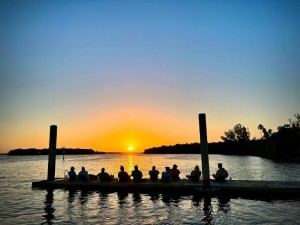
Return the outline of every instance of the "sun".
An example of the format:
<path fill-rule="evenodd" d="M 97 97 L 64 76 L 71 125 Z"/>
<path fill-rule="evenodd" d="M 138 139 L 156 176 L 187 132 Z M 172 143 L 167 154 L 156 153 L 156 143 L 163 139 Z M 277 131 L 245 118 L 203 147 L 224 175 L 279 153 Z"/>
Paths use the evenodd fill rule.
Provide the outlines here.
<path fill-rule="evenodd" d="M 126 149 L 129 151 L 133 151 L 135 149 L 131 146 L 130 146 Z"/>

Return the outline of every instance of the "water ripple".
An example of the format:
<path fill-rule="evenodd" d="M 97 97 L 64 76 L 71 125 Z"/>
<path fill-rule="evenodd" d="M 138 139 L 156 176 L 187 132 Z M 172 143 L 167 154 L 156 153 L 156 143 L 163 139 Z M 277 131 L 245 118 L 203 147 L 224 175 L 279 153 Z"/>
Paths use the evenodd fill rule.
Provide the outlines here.
<path fill-rule="evenodd" d="M 186 196 L 163 194 L 115 193 L 107 193 L 96 191 L 45 190 L 31 189 L 31 182 L 46 179 L 47 156 L 15 157 L 0 156 L 2 171 L 5 176 L 1 176 L 0 189 L 1 202 L 0 207 L 0 224 L 115 224 L 215 224 L 299 224 L 300 200 L 277 200 L 269 201 L 234 198 L 230 199 L 225 196 L 220 196 L 212 198 L 205 198 L 197 196 Z M 185 177 L 196 164 L 200 165 L 200 155 L 189 156 L 167 155 L 146 156 L 142 155 L 111 155 L 107 154 L 95 156 L 67 156 L 65 162 L 58 158 L 56 176 L 61 178 L 65 170 L 72 166 L 79 168 L 83 163 L 90 172 L 95 174 L 104 166 L 109 172 L 116 175 L 121 164 L 129 171 L 132 165 L 138 164 L 146 177 L 154 162 L 158 169 L 162 171 L 164 166 L 176 163 L 181 171 L 181 176 Z M 257 157 L 245 157 L 210 155 L 211 171 L 216 170 L 217 162 L 221 161 L 232 176 L 238 179 L 300 180 L 299 176 L 293 176 L 300 173 L 300 165 L 277 163 Z M 240 168 L 250 168 L 241 173 Z M 270 176 L 269 171 L 274 171 Z"/>

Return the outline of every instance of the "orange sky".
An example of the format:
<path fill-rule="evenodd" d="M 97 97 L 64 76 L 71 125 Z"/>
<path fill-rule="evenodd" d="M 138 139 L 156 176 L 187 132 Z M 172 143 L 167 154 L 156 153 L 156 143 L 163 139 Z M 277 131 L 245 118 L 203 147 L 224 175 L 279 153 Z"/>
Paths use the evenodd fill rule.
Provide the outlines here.
<path fill-rule="evenodd" d="M 33 2 L 29 5 L 21 2 L 14 4 L 4 4 L 0 8 L 1 20 L 0 24 L 1 36 L 0 85 L 0 153 L 6 153 L 10 150 L 18 148 L 48 148 L 49 138 L 49 126 L 53 124 L 58 126 L 57 147 L 86 148 L 103 151 L 126 151 L 131 145 L 136 153 L 155 146 L 199 142 L 198 113 L 207 113 L 208 142 L 220 141 L 220 136 L 239 123 L 249 128 L 252 137 L 261 137 L 257 126 L 262 123 L 266 129 L 277 130 L 277 126 L 285 124 L 296 113 L 300 113 L 299 68 L 300 14 L 296 2 L 284 1 L 274 5 L 251 1 L 238 4 L 214 1 L 141 1 L 133 2 L 91 1 L 87 4 L 83 1 L 76 3 L 66 1 L 60 2 Z"/>
<path fill-rule="evenodd" d="M 73 140 L 74 145 L 90 146 L 91 148 L 106 151 L 128 151 L 128 147 L 132 146 L 135 152 L 142 152 L 146 148 L 168 144 L 175 144 L 189 141 L 191 142 L 198 141 L 197 136 L 197 121 L 195 125 L 196 129 L 192 132 L 188 123 L 186 128 L 184 127 L 182 122 L 177 119 L 173 115 L 153 110 L 139 109 L 126 107 L 121 110 L 117 108 L 107 111 L 101 114 L 95 114 L 87 120 L 78 125 L 82 133 L 83 133 L 82 140 Z M 77 134 L 78 130 L 76 128 L 73 132 L 66 134 L 67 138 L 61 140 L 61 142 L 70 145 L 69 140 L 74 136 L 81 136 Z"/>

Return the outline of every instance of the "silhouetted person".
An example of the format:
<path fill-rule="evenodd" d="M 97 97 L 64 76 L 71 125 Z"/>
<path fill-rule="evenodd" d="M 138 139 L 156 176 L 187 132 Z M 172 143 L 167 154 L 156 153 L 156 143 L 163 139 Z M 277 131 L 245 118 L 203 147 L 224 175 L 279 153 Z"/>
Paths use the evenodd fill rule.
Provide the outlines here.
<path fill-rule="evenodd" d="M 158 179 L 158 177 L 159 171 L 155 169 L 157 168 L 154 166 L 153 165 L 152 170 L 149 171 L 150 179 L 152 181 L 157 181 Z"/>
<path fill-rule="evenodd" d="M 127 172 L 124 171 L 124 167 L 122 165 L 120 168 L 120 172 L 118 173 L 118 177 L 120 182 L 127 182 L 131 179 L 130 178 Z"/>
<path fill-rule="evenodd" d="M 179 178 L 180 171 L 176 168 L 179 167 L 175 164 L 174 164 L 172 169 L 171 170 L 171 180 L 173 181 L 177 181 L 181 178 Z"/>
<path fill-rule="evenodd" d="M 79 173 L 78 176 L 78 180 L 81 181 L 90 181 L 90 178 L 88 173 L 85 169 L 85 167 L 82 167 L 82 169 Z"/>
<path fill-rule="evenodd" d="M 75 170 L 76 169 L 72 166 L 70 169 L 69 173 L 68 171 L 69 181 L 76 181 L 77 180 L 77 176 Z"/>
<path fill-rule="evenodd" d="M 199 182 L 201 174 L 201 172 L 198 165 L 197 164 L 192 172 L 191 170 L 191 175 L 186 175 L 186 177 L 190 180 L 195 182 Z"/>
<path fill-rule="evenodd" d="M 142 177 L 143 175 L 141 171 L 139 169 L 138 171 L 138 166 L 136 165 L 135 164 L 134 169 L 132 172 L 131 176 L 133 177 L 133 180 L 134 182 L 138 182 L 142 181 Z"/>
<path fill-rule="evenodd" d="M 164 182 L 170 182 L 171 176 L 171 171 L 170 167 L 165 167 L 166 171 L 162 173 L 161 181 Z"/>
<path fill-rule="evenodd" d="M 218 163 L 218 168 L 219 168 L 216 173 L 217 174 L 213 174 L 214 179 L 217 181 L 221 182 L 225 182 L 225 178 L 229 177 L 228 176 L 228 172 L 222 167 L 222 163 Z"/>
<path fill-rule="evenodd" d="M 102 182 L 105 182 L 112 181 L 114 177 L 113 175 L 109 175 L 106 171 L 105 173 L 105 168 L 102 168 L 101 171 L 97 176 Z"/>

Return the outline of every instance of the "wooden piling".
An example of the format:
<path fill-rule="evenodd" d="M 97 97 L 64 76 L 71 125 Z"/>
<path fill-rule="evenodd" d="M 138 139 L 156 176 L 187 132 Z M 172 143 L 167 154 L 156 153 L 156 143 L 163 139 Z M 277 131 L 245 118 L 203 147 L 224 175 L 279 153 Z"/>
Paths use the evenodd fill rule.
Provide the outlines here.
<path fill-rule="evenodd" d="M 48 166 L 48 173 L 47 180 L 50 181 L 54 181 L 55 179 L 55 169 L 56 155 L 56 151 L 57 133 L 57 126 L 55 125 L 51 125 L 50 128 L 50 132 L 49 149 Z"/>
<path fill-rule="evenodd" d="M 206 189 L 210 187 L 210 181 L 209 168 L 208 149 L 207 137 L 206 120 L 206 116 L 204 113 L 200 113 L 202 114 L 199 114 L 199 124 L 200 134 L 201 152 L 202 169 L 203 181 L 203 188 Z"/>

